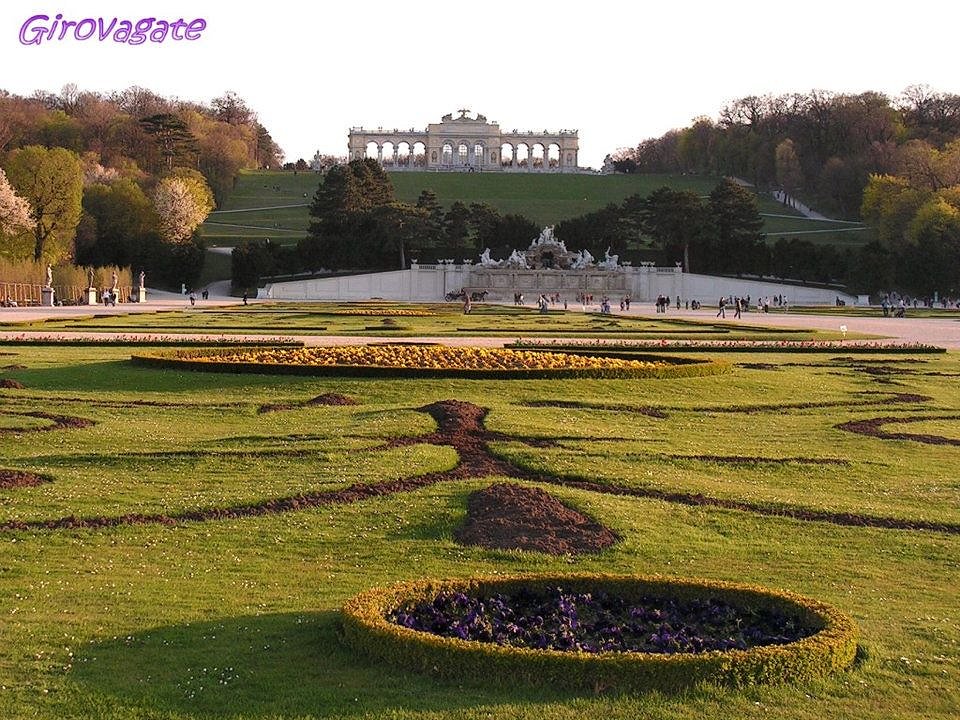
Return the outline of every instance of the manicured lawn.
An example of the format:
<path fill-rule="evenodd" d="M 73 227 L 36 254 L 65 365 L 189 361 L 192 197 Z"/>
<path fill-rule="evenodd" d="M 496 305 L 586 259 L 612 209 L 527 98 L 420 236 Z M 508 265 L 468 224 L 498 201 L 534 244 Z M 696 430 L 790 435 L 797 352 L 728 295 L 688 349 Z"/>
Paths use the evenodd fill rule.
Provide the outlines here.
<path fill-rule="evenodd" d="M 960 715 L 960 627 L 956 598 L 960 585 L 960 357 L 955 353 L 841 359 L 838 354 L 726 354 L 731 374 L 681 380 L 431 381 L 243 376 L 139 368 L 129 364 L 130 347 L 6 345 L 0 364 L 26 367 L 0 372 L 25 388 L 0 390 L 0 467 L 53 478 L 34 487 L 0 489 L 0 718 L 68 718 L 562 718 L 954 718 Z M 442 682 L 356 656 L 338 641 L 338 609 L 349 596 L 372 586 L 417 577 L 564 570 L 639 573 L 749 582 L 817 597 L 852 615 L 861 627 L 861 660 L 853 671 L 815 685 L 728 690 L 700 688 L 678 696 L 590 694 L 487 685 L 482 676 Z M 418 407 L 453 398 L 489 409 L 483 426 L 502 435 L 488 449 L 527 480 L 612 528 L 622 540 L 597 556 L 562 557 L 460 546 L 452 539 L 470 493 L 504 476 L 462 478 L 338 504 L 271 505 L 269 501 L 440 473 L 457 465 L 457 453 L 448 445 L 416 443 L 382 447 L 387 439 L 432 433 L 437 424 Z M 280 308 L 136 316 L 116 325 L 132 332 L 206 318 L 202 330 L 279 326 Z M 879 438 L 836 427 L 844 422 L 892 417 L 882 430 L 941 438 L 945 442 Z M 264 404 L 297 404 L 323 393 L 346 394 L 360 404 L 258 412 Z M 90 428 L 44 430 L 42 412 L 96 421 Z M 176 518 L 192 511 L 261 508 L 198 521 Z M 316 324 L 311 308 L 286 307 L 294 327 Z M 477 322 L 526 323 L 526 314 L 509 311 Z M 321 323 L 379 323 L 379 318 L 329 317 Z M 76 518 L 113 520 L 113 526 L 78 528 Z M 397 320 L 442 329 L 442 317 Z M 861 519 L 878 519 L 901 528 L 857 526 Z M 901 529 L 922 522 L 940 523 L 942 530 Z M 113 320 L 98 318 L 83 326 L 113 326 Z M 638 491 L 636 496 L 608 493 L 609 488 Z M 66 519 L 66 530 L 41 526 Z M 893 375 L 868 370 L 895 367 Z"/>
<path fill-rule="evenodd" d="M 645 195 L 662 186 L 694 191 L 705 197 L 719 181 L 716 177 L 684 175 L 592 175 L 399 172 L 389 174 L 399 201 L 414 203 L 423 189 L 433 189 L 444 208 L 459 200 L 467 205 L 476 202 L 487 203 L 502 212 L 522 214 L 544 227 L 616 203 L 633 194 Z M 305 234 L 309 224 L 308 207 L 322 178 L 316 173 L 262 172 L 242 173 L 222 212 L 215 212 L 202 227 L 203 236 L 213 245 L 237 245 L 241 240 L 270 238 L 281 243 L 294 243 Z M 850 228 L 847 224 L 809 221 L 766 195 L 758 198 L 760 211 L 766 214 L 764 229 L 770 233 Z M 806 234 L 797 236 L 815 241 L 857 245 L 869 239 L 869 232 L 841 232 L 834 234 Z"/>

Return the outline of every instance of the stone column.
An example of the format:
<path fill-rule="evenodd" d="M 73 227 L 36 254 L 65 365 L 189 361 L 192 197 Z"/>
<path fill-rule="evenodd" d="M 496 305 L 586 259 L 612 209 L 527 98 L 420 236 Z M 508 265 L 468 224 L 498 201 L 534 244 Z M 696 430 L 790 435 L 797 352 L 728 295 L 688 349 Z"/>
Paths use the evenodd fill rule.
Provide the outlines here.
<path fill-rule="evenodd" d="M 378 144 L 377 151 L 377 158 L 378 162 L 382 165 L 383 163 L 383 149 L 382 145 Z"/>
<path fill-rule="evenodd" d="M 398 148 L 396 144 L 393 147 L 393 165 L 395 170 L 398 165 Z"/>

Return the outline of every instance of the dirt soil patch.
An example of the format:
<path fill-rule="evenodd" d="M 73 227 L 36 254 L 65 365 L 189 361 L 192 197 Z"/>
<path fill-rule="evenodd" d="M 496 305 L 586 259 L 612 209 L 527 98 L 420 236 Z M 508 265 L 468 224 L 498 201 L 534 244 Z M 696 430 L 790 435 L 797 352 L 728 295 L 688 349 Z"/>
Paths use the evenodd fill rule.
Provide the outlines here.
<path fill-rule="evenodd" d="M 943 420 L 960 420 L 960 416 L 954 415 L 939 416 L 882 417 L 844 422 L 835 426 L 839 429 L 884 440 L 904 440 L 933 445 L 947 445 L 960 446 L 960 439 L 930 434 L 894 432 L 887 432 L 881 429 L 884 425 Z"/>
<path fill-rule="evenodd" d="M 347 406 L 358 405 L 359 403 L 355 398 L 337 393 L 325 393 L 311 399 L 296 403 L 288 403 L 266 404 L 260 406 L 257 412 L 260 414 L 298 409 L 313 406 Z"/>
<path fill-rule="evenodd" d="M 6 469 L 0 468 L 0 489 L 8 489 L 30 487 L 36 486 L 47 482 L 51 482 L 52 478 L 26 471 Z"/>
<path fill-rule="evenodd" d="M 0 388 L 5 389 L 24 389 L 25 386 L 17 380 L 6 378 L 0 378 Z"/>
<path fill-rule="evenodd" d="M 64 429 L 81 429 L 91 427 L 96 424 L 95 421 L 79 417 L 53 414 L 40 411 L 24 412 L 19 412 L 6 411 L 6 414 L 50 420 L 52 424 L 43 426 L 24 428 L 0 428 L 0 435 L 20 434 L 30 432 L 43 432 Z"/>
<path fill-rule="evenodd" d="M 498 483 L 471 494 L 468 500 L 466 521 L 455 531 L 455 537 L 459 543 L 493 549 L 515 549 L 541 552 L 560 556 L 599 552 L 617 542 L 617 536 L 610 530 L 583 513 L 569 507 L 541 489 L 512 483 Z"/>

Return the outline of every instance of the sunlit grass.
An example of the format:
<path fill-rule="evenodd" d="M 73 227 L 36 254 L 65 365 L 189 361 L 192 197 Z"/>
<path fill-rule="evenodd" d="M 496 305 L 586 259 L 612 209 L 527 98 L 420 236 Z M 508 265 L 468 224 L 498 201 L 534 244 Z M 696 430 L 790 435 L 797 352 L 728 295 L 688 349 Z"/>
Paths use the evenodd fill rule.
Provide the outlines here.
<path fill-rule="evenodd" d="M 612 528 L 623 540 L 600 555 L 568 558 L 458 546 L 451 533 L 464 516 L 467 495 L 493 478 L 446 483 L 352 503 L 247 518 L 88 530 L 3 530 L 0 539 L 0 718 L 533 718 L 954 718 L 960 713 L 960 629 L 955 600 L 960 584 L 960 535 L 940 532 L 859 528 L 612 495 L 542 483 L 542 488 Z M 903 374 L 893 388 L 826 355 L 765 355 L 776 370 L 735 369 L 730 375 L 682 380 L 476 381 L 344 380 L 148 370 L 128 364 L 129 347 L 6 347 L 26 369 L 6 372 L 26 389 L 0 391 L 0 428 L 22 428 L 20 433 L 0 433 L 0 466 L 43 473 L 55 480 L 37 487 L 0 490 L 0 521 L 203 509 L 412 476 L 452 467 L 457 459 L 452 448 L 421 444 L 383 450 L 384 440 L 430 433 L 436 424 L 417 408 L 438 400 L 459 398 L 490 409 L 484 425 L 508 437 L 491 445 L 497 455 L 548 474 L 583 477 L 595 481 L 894 518 L 960 522 L 960 447 L 874 438 L 839 430 L 835 425 L 854 418 L 926 416 L 931 420 L 885 426 L 885 431 L 958 436 L 960 421 L 932 418 L 960 413 L 960 385 L 948 377 Z M 862 628 L 863 660 L 855 671 L 815 686 L 728 691 L 705 688 L 679 696 L 577 696 L 557 691 L 488 686 L 481 677 L 446 684 L 356 657 L 337 640 L 337 610 L 347 597 L 373 585 L 416 577 L 568 570 L 650 573 L 742 581 L 809 594 L 853 615 Z M 527 407 L 525 402 L 550 399 L 663 408 L 663 419 L 610 409 Z M 13 414 L 36 410 L 96 420 L 87 430 L 28 431 L 42 420 Z M 346 393 L 360 404 L 257 413 L 263 403 L 299 403 L 326 392 Z M 948 373 L 960 372 L 960 356 L 950 353 L 903 366 Z M 841 403 L 890 397 L 891 391 L 929 396 L 929 401 L 847 406 Z M 555 447 L 532 447 L 508 438 L 559 438 Z M 834 404 L 824 408 L 778 409 L 806 401 Z M 734 363 L 758 357 L 730 355 Z"/>

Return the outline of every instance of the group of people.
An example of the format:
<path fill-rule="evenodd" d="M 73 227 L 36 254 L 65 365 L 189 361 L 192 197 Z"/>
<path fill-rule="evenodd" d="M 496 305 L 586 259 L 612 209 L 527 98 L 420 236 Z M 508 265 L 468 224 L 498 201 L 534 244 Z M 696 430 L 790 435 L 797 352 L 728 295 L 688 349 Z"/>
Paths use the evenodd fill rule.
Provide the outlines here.
<path fill-rule="evenodd" d="M 670 304 L 670 296 L 659 294 L 655 301 L 656 313 L 666 313 L 667 309 Z M 681 299 L 679 294 L 676 299 L 676 308 L 680 310 Z"/>
<path fill-rule="evenodd" d="M 901 318 L 905 317 L 906 305 L 904 298 L 900 297 L 894 304 L 888 296 L 885 296 L 881 302 L 881 306 L 884 317 L 897 317 Z"/>

